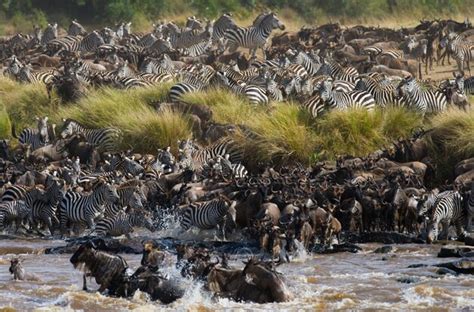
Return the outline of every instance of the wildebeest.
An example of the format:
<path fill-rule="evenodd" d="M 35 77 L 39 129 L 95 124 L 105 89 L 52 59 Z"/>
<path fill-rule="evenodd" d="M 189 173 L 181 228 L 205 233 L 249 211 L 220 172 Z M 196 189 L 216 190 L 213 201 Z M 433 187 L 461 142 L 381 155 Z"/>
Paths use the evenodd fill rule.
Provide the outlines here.
<path fill-rule="evenodd" d="M 111 255 L 105 252 L 98 250 L 96 243 L 92 241 L 88 241 L 80 246 L 70 259 L 70 261 L 76 269 L 83 264 L 85 271 L 83 278 L 83 290 L 87 290 L 86 280 L 86 276 L 92 276 L 100 286 L 98 290 L 100 292 L 109 291 L 109 294 L 120 295 L 124 296 L 126 294 L 118 294 L 117 291 L 123 283 L 128 265 L 124 259 L 117 255 Z"/>
<path fill-rule="evenodd" d="M 17 258 L 13 258 L 10 262 L 11 266 L 10 264 L 9 272 L 13 275 L 13 279 L 16 280 L 20 280 L 39 281 L 39 277 L 33 274 L 26 273 L 24 268 L 22 264 L 23 260 L 24 259 Z"/>

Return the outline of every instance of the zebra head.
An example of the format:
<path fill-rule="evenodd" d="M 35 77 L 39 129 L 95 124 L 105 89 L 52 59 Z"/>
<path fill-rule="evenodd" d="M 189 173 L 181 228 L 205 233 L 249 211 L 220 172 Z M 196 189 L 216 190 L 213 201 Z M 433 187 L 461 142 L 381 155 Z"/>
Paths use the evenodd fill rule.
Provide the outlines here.
<path fill-rule="evenodd" d="M 323 101 L 328 101 L 331 97 L 332 90 L 333 86 L 332 79 L 326 79 L 319 84 L 318 89 L 320 93 L 320 96 Z"/>
<path fill-rule="evenodd" d="M 23 66 L 23 65 L 14 54 L 11 58 L 8 68 L 9 71 L 14 75 L 20 74 L 19 73 L 20 71 Z"/>
<path fill-rule="evenodd" d="M 285 26 L 278 18 L 275 13 L 269 13 L 269 14 L 265 16 L 257 27 L 268 28 L 272 29 L 276 29 L 277 28 L 281 30 L 285 30 Z"/>
<path fill-rule="evenodd" d="M 217 83 L 223 86 L 228 86 L 230 85 L 230 81 L 225 72 L 223 71 L 217 71 L 215 76 L 217 80 Z"/>
<path fill-rule="evenodd" d="M 139 192 L 135 191 L 130 198 L 128 204 L 129 207 L 133 209 L 142 209 L 143 207 L 142 196 Z"/>
<path fill-rule="evenodd" d="M 395 94 L 399 97 L 400 97 L 413 94 L 417 88 L 417 86 L 416 79 L 412 76 L 408 76 L 403 79 L 398 86 L 396 90 L 397 94 Z"/>
<path fill-rule="evenodd" d="M 37 123 L 37 127 L 40 138 L 43 143 L 49 143 L 50 139 L 49 140 L 48 122 L 47 124 L 48 118 L 47 116 L 41 118 L 37 117 L 36 116 Z"/>
<path fill-rule="evenodd" d="M 87 33 L 84 27 L 79 23 L 75 20 L 72 20 L 72 21 L 68 29 L 68 35 L 75 36 L 80 35 L 84 35 Z"/>
<path fill-rule="evenodd" d="M 76 133 L 75 132 L 75 131 L 73 122 L 70 120 L 64 120 L 63 118 L 64 124 L 64 128 L 61 133 L 61 137 L 64 139 L 69 137 Z"/>
<path fill-rule="evenodd" d="M 102 192 L 104 196 L 106 201 L 112 203 L 118 203 L 120 199 L 120 196 L 118 195 L 116 186 L 110 183 L 104 183 L 98 182 L 102 184 L 103 185 L 99 186 L 100 191 Z"/>
<path fill-rule="evenodd" d="M 455 87 L 456 87 L 458 92 L 464 94 L 464 74 L 463 72 L 459 73 L 453 72 L 453 75 L 455 79 Z"/>

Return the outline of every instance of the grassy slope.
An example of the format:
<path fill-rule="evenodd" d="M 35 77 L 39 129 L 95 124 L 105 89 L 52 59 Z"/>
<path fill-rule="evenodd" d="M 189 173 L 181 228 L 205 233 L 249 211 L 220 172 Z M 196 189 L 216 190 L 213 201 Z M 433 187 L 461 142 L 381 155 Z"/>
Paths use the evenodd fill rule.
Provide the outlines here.
<path fill-rule="evenodd" d="M 364 156 L 373 151 L 388 145 L 395 139 L 409 136 L 412 130 L 420 126 L 433 130 L 427 138 L 433 156 L 439 165 L 452 164 L 463 158 L 474 156 L 474 109 L 467 112 L 452 109 L 447 112 L 424 121 L 416 115 L 403 109 L 395 108 L 371 112 L 356 110 L 345 112 L 332 112 L 316 120 L 294 103 L 275 103 L 268 107 L 254 107 L 241 98 L 222 90 L 212 90 L 205 93 L 197 93 L 186 96 L 184 100 L 189 103 L 209 106 L 213 112 L 213 118 L 216 122 L 240 124 L 245 125 L 257 135 L 251 138 L 243 137 L 241 133 L 236 133 L 236 139 L 245 149 L 248 162 L 255 164 L 261 161 L 272 161 L 278 163 L 295 160 L 307 164 L 316 160 L 331 159 L 338 155 L 347 154 L 355 156 Z M 192 131 L 188 117 L 169 111 L 157 113 L 152 106 L 152 102 L 165 100 L 170 83 L 155 88 L 126 91 L 108 89 L 94 90 L 76 104 L 65 104 L 59 105 L 56 99 L 49 100 L 44 87 L 40 85 L 23 85 L 0 77 L 0 137 L 5 138 L 10 136 L 10 120 L 13 121 L 17 130 L 27 126 L 35 126 L 34 116 L 48 115 L 54 123 L 61 124 L 61 118 L 74 118 L 90 127 L 115 127 L 121 130 L 123 134 L 122 148 L 130 148 L 138 152 L 154 153 L 158 147 L 172 146 L 176 148 L 176 140 L 192 137 Z M 474 103 L 474 97 L 469 98 Z"/>

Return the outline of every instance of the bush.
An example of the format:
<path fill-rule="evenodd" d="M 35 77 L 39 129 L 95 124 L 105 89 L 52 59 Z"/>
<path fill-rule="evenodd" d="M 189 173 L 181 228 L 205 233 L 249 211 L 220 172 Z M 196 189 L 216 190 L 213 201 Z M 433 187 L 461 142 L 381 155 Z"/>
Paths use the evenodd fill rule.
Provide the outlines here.
<path fill-rule="evenodd" d="M 42 84 L 21 84 L 6 78 L 0 78 L 0 103 L 4 108 L 17 129 L 21 129 L 35 124 L 35 117 L 50 115 L 53 110 L 54 112 L 56 100 L 54 98 L 51 102 L 48 98 L 45 86 Z"/>
<path fill-rule="evenodd" d="M 452 169 L 457 162 L 466 158 L 474 157 L 474 109 L 467 112 L 453 108 L 446 112 L 433 117 L 431 121 L 431 130 L 427 135 L 426 140 L 428 143 L 430 153 L 438 167 L 437 174 L 439 179 L 452 178 L 453 173 Z M 471 96 L 471 104 L 473 99 Z"/>
<path fill-rule="evenodd" d="M 105 89 L 91 92 L 88 96 L 82 99 L 75 105 L 61 108 L 54 116 L 54 120 L 58 121 L 63 118 L 70 118 L 75 119 L 88 127 L 94 128 L 113 127 L 121 130 L 123 135 L 122 148 L 127 149 L 132 149 L 138 152 L 155 153 L 158 148 L 171 146 L 176 150 L 177 140 L 190 138 L 192 133 L 189 121 L 185 116 L 169 111 L 158 114 L 148 103 L 152 98 L 158 100 L 162 95 L 162 87 L 147 89 L 139 89 L 128 91 Z"/>
<path fill-rule="evenodd" d="M 352 110 L 344 112 L 333 111 L 325 115 L 322 119 L 318 121 L 316 126 L 321 144 L 319 157 L 332 159 L 336 156 L 346 154 L 354 156 L 365 156 L 369 153 L 388 145 L 395 139 L 409 136 L 414 129 L 422 125 L 422 119 L 417 115 L 412 112 L 399 108 L 389 108 L 385 110 L 377 110 L 373 112 L 369 112 L 365 110 Z"/>

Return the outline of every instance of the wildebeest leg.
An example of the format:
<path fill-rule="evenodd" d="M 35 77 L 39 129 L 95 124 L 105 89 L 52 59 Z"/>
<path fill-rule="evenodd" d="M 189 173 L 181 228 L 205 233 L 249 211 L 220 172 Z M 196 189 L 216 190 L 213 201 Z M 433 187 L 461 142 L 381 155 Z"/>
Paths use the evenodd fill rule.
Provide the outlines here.
<path fill-rule="evenodd" d="M 83 276 L 83 291 L 87 291 L 88 290 L 87 287 L 86 277 L 86 273 L 84 273 Z"/>

